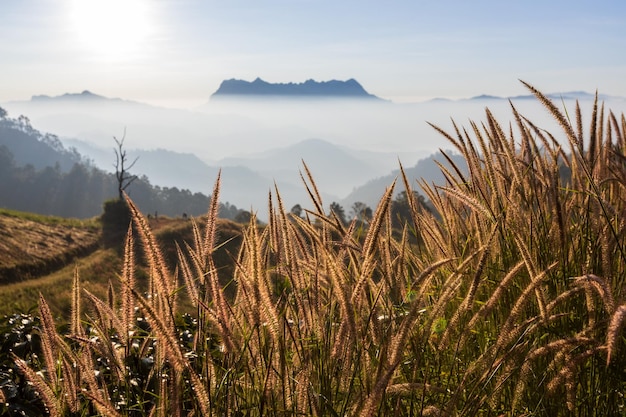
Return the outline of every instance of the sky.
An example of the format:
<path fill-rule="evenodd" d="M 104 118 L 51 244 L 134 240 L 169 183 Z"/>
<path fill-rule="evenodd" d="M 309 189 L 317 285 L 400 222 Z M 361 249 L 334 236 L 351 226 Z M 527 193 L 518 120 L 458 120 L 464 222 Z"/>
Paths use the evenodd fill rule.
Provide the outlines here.
<path fill-rule="evenodd" d="M 518 80 L 523 79 L 546 93 L 582 90 L 626 97 L 626 1 L 604 1 L 551 0 L 398 1 L 276 0 L 257 1 L 167 0 L 1 0 L 0 7 L 0 102 L 29 99 L 33 94 L 58 95 L 88 90 L 97 94 L 171 107 L 191 108 L 205 103 L 224 79 L 238 78 L 251 81 L 258 77 L 270 82 L 294 82 L 357 79 L 368 92 L 395 102 L 415 102 L 437 97 L 460 98 L 484 94 L 511 96 L 528 93 Z"/>

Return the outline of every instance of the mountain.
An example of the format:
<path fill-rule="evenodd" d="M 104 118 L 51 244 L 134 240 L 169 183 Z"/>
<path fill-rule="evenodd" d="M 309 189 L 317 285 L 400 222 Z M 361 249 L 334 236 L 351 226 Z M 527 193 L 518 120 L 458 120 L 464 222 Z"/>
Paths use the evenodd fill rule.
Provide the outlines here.
<path fill-rule="evenodd" d="M 163 187 L 170 187 L 187 188 L 193 192 L 200 192 L 207 194 L 211 192 L 217 171 L 212 169 L 195 155 L 163 149 L 130 149 L 126 150 L 130 162 L 137 160 L 132 170 L 134 174 L 148 177 L 151 183 Z M 87 158 L 95 165 L 106 171 L 114 172 L 115 155 L 113 151 L 113 140 L 110 147 L 106 148 L 78 139 L 63 138 L 64 145 L 75 149 Z"/>
<path fill-rule="evenodd" d="M 388 175 L 380 177 L 370 181 L 363 185 L 354 189 L 346 198 L 342 200 L 343 207 L 349 207 L 356 202 L 362 202 L 371 207 L 376 207 L 386 188 L 390 186 L 397 177 L 398 181 L 393 195 L 396 195 L 405 189 L 402 182 L 399 169 Z M 441 153 L 435 153 L 426 158 L 419 160 L 413 167 L 403 168 L 413 190 L 423 194 L 419 184 L 422 179 L 429 184 L 444 185 L 445 179 L 437 163 L 438 162 L 449 168 L 449 164 Z M 446 151 L 446 152 L 462 172 L 467 172 L 466 164 L 461 155 Z"/>
<path fill-rule="evenodd" d="M 569 92 L 559 92 L 546 94 L 546 97 L 552 100 L 592 100 L 595 98 L 595 94 L 582 91 L 571 91 Z M 523 95 L 504 97 L 483 94 L 467 99 L 476 101 L 483 100 L 536 100 L 536 98 L 533 94 L 527 95 Z M 623 100 L 623 98 L 604 94 L 598 94 L 598 100 Z"/>
<path fill-rule="evenodd" d="M 259 78 L 251 82 L 236 79 L 224 80 L 211 98 L 237 97 L 246 96 L 269 97 L 290 97 L 294 98 L 298 97 L 317 98 L 337 98 L 380 99 L 366 91 L 356 80 L 352 79 L 344 81 L 334 80 L 318 82 L 314 80 L 310 79 L 302 83 L 269 83 Z"/>
<path fill-rule="evenodd" d="M 113 137 L 126 137 L 125 145 L 131 160 L 140 156 L 132 174 L 146 175 L 155 186 L 190 190 L 207 194 L 211 192 L 218 170 L 222 168 L 222 201 L 247 210 L 251 207 L 265 215 L 268 193 L 277 182 L 286 208 L 291 204 L 307 204 L 309 200 L 300 179 L 303 159 L 311 171 L 320 190 L 324 193 L 325 205 L 332 201 L 359 200 L 374 204 L 396 175 L 386 175 L 398 168 L 398 159 L 406 167 L 413 167 L 419 159 L 450 146 L 446 139 L 432 128 L 427 121 L 447 131 L 452 130 L 451 120 L 484 120 L 486 106 L 504 125 L 513 118 L 507 100 L 483 96 L 474 99 L 412 103 L 393 103 L 383 100 L 299 100 L 297 104 L 289 100 L 212 100 L 192 110 L 170 109 L 101 95 L 88 91 L 52 96 L 35 96 L 28 101 L 0 103 L 13 117 L 24 113 L 24 127 L 28 119 L 42 131 L 53 132 L 70 149 L 75 146 L 82 155 L 95 161 L 95 165 L 111 173 L 115 161 Z M 520 99 L 515 106 L 544 129 L 556 123 L 537 100 Z M 14 146 L 12 153 L 17 165 L 31 164 L 37 168 L 55 163 L 47 160 L 36 161 L 31 157 L 44 158 L 46 153 L 25 149 L 19 152 Z M 77 138 L 99 150 L 91 152 L 70 141 Z M 312 81 L 304 84 L 282 84 L 283 88 L 295 90 L 297 85 L 326 85 Z M 587 93 L 573 91 L 563 95 L 567 97 L 593 97 Z M 74 161 L 68 153 L 67 162 L 60 162 L 62 171 L 69 169 Z M 626 105 L 626 101 L 611 102 L 612 109 L 618 111 Z M 244 84 L 273 85 L 261 80 Z M 588 99 L 583 105 L 593 105 Z M 15 139 L 16 144 L 27 144 Z"/>
<path fill-rule="evenodd" d="M 61 171 L 68 172 L 77 162 L 81 162 L 81 155 L 77 153 L 74 149 L 65 149 L 57 136 L 50 134 L 44 134 L 32 128 L 29 120 L 25 117 L 21 117 L 17 120 L 5 118 L 0 120 L 0 148 L 4 148 L 9 152 L 14 163 L 23 166 L 29 165 L 36 169 L 58 166 Z"/>
<path fill-rule="evenodd" d="M 273 190 L 274 182 L 278 187 L 288 208 L 307 197 L 303 187 L 290 181 L 285 181 L 285 176 L 273 178 L 246 165 L 237 165 L 229 166 L 224 164 L 210 165 L 202 161 L 193 154 L 175 152 L 163 149 L 156 150 L 129 150 L 129 155 L 138 160 L 132 171 L 148 177 L 151 183 L 160 187 L 179 188 L 188 188 L 194 192 L 200 192 L 206 195 L 211 195 L 218 174 L 221 178 L 220 202 L 235 206 L 241 209 L 258 211 L 260 219 L 264 219 L 266 215 L 268 202 L 268 193 Z"/>
<path fill-rule="evenodd" d="M 452 99 L 439 97 L 428 100 L 428 102 L 442 102 L 487 101 L 518 100 L 536 100 L 535 96 L 531 94 L 526 95 L 508 96 L 500 96 L 485 94 L 481 94 L 468 98 Z M 544 94 L 547 98 L 558 101 L 563 100 L 582 100 L 580 101 L 594 100 L 596 94 L 583 91 L 570 91 L 568 92 L 558 92 Z M 598 94 L 598 99 L 601 101 L 622 101 L 626 100 L 626 97 L 615 96 L 604 94 Z"/>
<path fill-rule="evenodd" d="M 99 101 L 111 101 L 121 102 L 122 100 L 118 98 L 109 98 L 99 95 L 93 93 L 87 90 L 80 93 L 66 93 L 59 96 L 37 95 L 32 96 L 31 101 L 36 102 L 48 102 L 52 101 L 63 102 L 79 102 L 92 101 L 90 102 Z"/>
<path fill-rule="evenodd" d="M 56 136 L 42 133 L 32 127 L 25 116 L 15 119 L 7 118 L 5 113 L 0 119 L 0 207 L 48 215 L 67 217 L 86 218 L 101 215 L 104 201 L 118 196 L 118 184 L 115 174 L 101 170 L 85 159 L 76 149 L 68 151 Z M 130 183 L 126 190 L 140 209 L 146 213 L 156 212 L 172 216 L 179 216 L 183 213 L 196 216 L 206 213 L 210 198 L 205 194 L 191 192 L 185 188 L 152 186 L 145 176 L 138 174 L 140 178 Z M 237 216 L 237 209 L 230 206 L 226 212 Z M 111 152 L 111 161 L 116 160 Z M 132 162 L 129 155 L 127 162 Z"/>
<path fill-rule="evenodd" d="M 484 94 L 480 95 L 470 98 L 470 100 L 500 100 L 504 99 L 504 98 L 497 96 L 496 96 Z"/>
<path fill-rule="evenodd" d="M 300 172 L 304 172 L 303 161 L 312 173 L 318 188 L 332 195 L 338 196 L 345 195 L 357 184 L 363 183 L 364 180 L 380 175 L 384 172 L 372 165 L 354 156 L 355 153 L 321 139 L 307 139 L 286 147 L 272 149 L 264 152 L 238 157 L 225 158 L 218 162 L 222 166 L 245 166 L 256 171 L 266 177 L 300 186 Z"/>
<path fill-rule="evenodd" d="M 221 171 L 221 182 L 220 201 L 241 209 L 258 211 L 261 219 L 265 217 L 268 200 L 268 192 L 272 190 L 275 182 L 288 208 L 308 199 L 304 188 L 299 181 L 297 170 L 285 174 L 273 176 L 262 169 L 263 161 L 233 158 L 215 163 L 207 164 L 192 153 L 182 153 L 164 149 L 126 149 L 129 161 L 137 160 L 131 171 L 141 177 L 145 177 L 155 186 L 181 189 L 186 188 L 192 191 L 210 195 L 217 177 Z M 91 160 L 93 164 L 105 170 L 112 171 L 115 158 L 112 148 L 108 149 L 99 147 L 81 140 L 71 139 L 64 139 L 65 146 L 71 146 Z"/>
<path fill-rule="evenodd" d="M 241 148 L 241 142 L 250 143 L 253 139 L 266 140 L 273 138 L 283 138 L 294 129 L 286 133 L 287 128 L 268 126 L 251 111 L 251 115 L 234 112 L 230 113 L 222 108 L 212 111 L 200 111 L 165 108 L 128 100 L 106 97 L 86 91 L 82 93 L 70 93 L 52 97 L 39 95 L 24 101 L 13 101 L 0 104 L 11 116 L 26 115 L 31 122 L 44 132 L 53 132 L 61 138 L 77 138 L 107 149 L 110 154 L 113 143 L 112 137 L 120 138 L 126 132 L 126 143 L 131 148 L 153 149 L 158 148 L 175 150 L 179 152 L 196 154 L 204 160 L 215 160 L 232 153 L 229 148 L 233 146 Z"/>

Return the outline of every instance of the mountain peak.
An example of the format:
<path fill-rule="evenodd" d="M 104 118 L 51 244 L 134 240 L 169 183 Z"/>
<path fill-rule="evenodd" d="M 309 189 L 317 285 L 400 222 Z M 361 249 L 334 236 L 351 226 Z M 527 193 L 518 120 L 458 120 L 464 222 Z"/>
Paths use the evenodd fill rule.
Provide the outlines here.
<path fill-rule="evenodd" d="M 95 94 L 88 90 L 85 90 L 80 93 L 66 93 L 62 95 L 56 96 L 40 95 L 36 95 L 32 96 L 31 100 L 34 101 L 61 100 L 64 101 L 92 100 L 109 100 L 108 98 L 100 95 Z"/>
<path fill-rule="evenodd" d="M 329 98 L 380 99 L 369 93 L 353 78 L 345 81 L 334 80 L 317 82 L 311 78 L 302 83 L 269 83 L 258 77 L 252 82 L 236 79 L 224 80 L 216 92 L 212 94 L 211 98 L 240 97 L 277 97 L 300 98 Z"/>

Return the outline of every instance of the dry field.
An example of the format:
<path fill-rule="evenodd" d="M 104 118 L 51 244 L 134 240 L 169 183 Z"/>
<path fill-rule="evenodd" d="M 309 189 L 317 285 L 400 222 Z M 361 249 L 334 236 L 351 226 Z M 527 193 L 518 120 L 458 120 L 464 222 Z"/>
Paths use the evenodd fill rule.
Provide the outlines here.
<path fill-rule="evenodd" d="M 54 415 L 159 416 L 502 416 L 592 416 L 625 415 L 626 361 L 624 342 L 626 251 L 626 120 L 595 104 L 585 125 L 580 107 L 563 112 L 531 86 L 526 85 L 559 123 L 561 131 L 547 132 L 511 108 L 516 123 L 501 126 L 487 109 L 484 121 L 446 129 L 433 125 L 463 155 L 466 166 L 458 167 L 443 153 L 441 168 L 449 181 L 445 187 L 421 186 L 438 213 L 425 211 L 417 199 L 410 199 L 411 218 L 401 230 L 393 229 L 390 206 L 393 186 L 412 187 L 403 175 L 385 192 L 369 224 L 344 224 L 326 210 L 310 173 L 303 174 L 314 208 L 302 219 L 287 214 L 278 189 L 268 201 L 269 223 L 261 229 L 253 219 L 246 229 L 230 275 L 225 280 L 214 259 L 220 247 L 217 214 L 219 177 L 206 221 L 194 225 L 191 239 L 186 243 L 163 248 L 146 220 L 129 199 L 134 224 L 126 239 L 123 261 L 117 270 L 118 285 L 100 297 L 85 289 L 80 272 L 73 277 L 70 322 L 59 328 L 45 296 L 39 299 L 41 354 L 13 356 L 16 372 L 38 391 L 42 411 Z M 175 267 L 165 260 L 175 252 Z M 193 309 L 181 308 L 186 297 Z"/>
<path fill-rule="evenodd" d="M 84 256 L 98 248 L 100 235 L 99 226 L 93 221 L 75 221 L 43 216 L 32 215 L 4 210 L 0 210 L 0 285 L 12 282 L 24 281 L 50 272 L 71 262 L 76 258 Z"/>

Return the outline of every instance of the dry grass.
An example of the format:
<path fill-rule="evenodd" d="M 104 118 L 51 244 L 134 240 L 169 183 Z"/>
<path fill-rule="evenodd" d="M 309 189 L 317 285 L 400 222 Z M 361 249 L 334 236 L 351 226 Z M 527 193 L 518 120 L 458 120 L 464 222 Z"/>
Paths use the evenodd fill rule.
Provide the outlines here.
<path fill-rule="evenodd" d="M 485 124 L 472 123 L 469 131 L 456 125 L 452 135 L 437 127 L 466 159 L 467 167 L 441 164 L 449 183 L 444 187 L 422 186 L 440 215 L 429 214 L 411 200 L 412 224 L 399 233 L 391 228 L 390 209 L 392 186 L 383 196 L 364 236 L 355 233 L 355 224 L 345 228 L 332 213 L 327 213 L 308 168 L 303 177 L 315 208 L 302 219 L 287 215 L 278 192 L 269 198 L 269 224 L 260 229 L 253 218 L 244 235 L 231 283 L 219 279 L 214 262 L 219 178 L 204 226 L 194 225 L 194 240 L 178 250 L 178 268 L 168 268 L 150 227 L 129 200 L 134 222 L 120 275 L 121 296 L 73 298 L 73 333 L 53 339 L 45 299 L 39 304 L 44 321 L 45 379 L 20 362 L 24 375 L 39 387 L 50 412 L 119 415 L 451 415 L 617 415 L 623 413 L 626 363 L 623 353 L 625 250 L 626 122 L 595 105 L 588 135 L 584 136 L 579 107 L 575 127 L 540 91 L 528 86 L 563 128 L 561 134 L 544 132 L 512 108 L 517 126 L 501 127 L 488 110 Z M 149 268 L 147 291 L 137 289 L 134 253 L 138 243 Z M 195 306 L 194 317 L 182 316 L 178 304 L 183 290 Z M 77 364 L 79 371 L 70 379 L 64 364 Z M 77 327 L 79 314 L 89 326 Z"/>
<path fill-rule="evenodd" d="M 98 248 L 100 235 L 98 225 L 95 219 L 88 220 L 63 219 L 58 217 L 37 215 L 33 214 L 0 209 L 0 285 L 23 281 L 47 274 L 72 262 L 74 258 L 88 255 Z"/>

